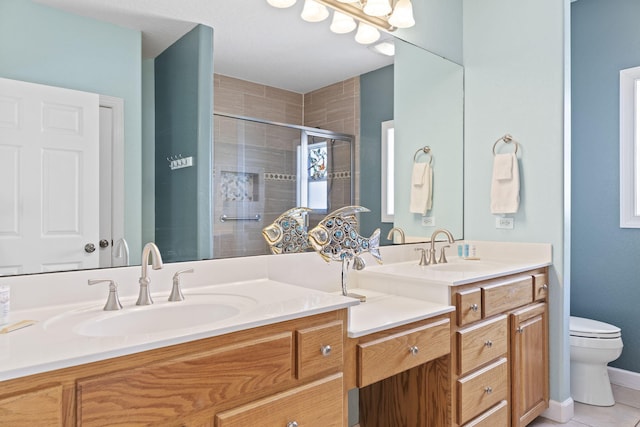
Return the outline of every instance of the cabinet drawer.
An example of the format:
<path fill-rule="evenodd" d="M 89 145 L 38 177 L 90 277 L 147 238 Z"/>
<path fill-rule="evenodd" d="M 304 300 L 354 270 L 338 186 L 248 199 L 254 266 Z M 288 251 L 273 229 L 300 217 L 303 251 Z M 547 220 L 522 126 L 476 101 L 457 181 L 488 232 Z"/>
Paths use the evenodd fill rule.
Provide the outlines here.
<path fill-rule="evenodd" d="M 106 419 L 113 425 L 153 425 L 172 419 L 181 419 L 204 409 L 212 407 L 219 403 L 245 394 L 267 389 L 275 385 L 291 380 L 293 376 L 293 332 L 282 332 L 180 357 L 166 361 L 157 362 L 144 366 L 77 381 L 78 424 L 83 426 L 104 425 Z"/>
<path fill-rule="evenodd" d="M 457 384 L 458 397 L 457 402 L 457 415 L 459 424 L 463 424 L 487 409 L 508 398 L 508 367 L 506 358 L 501 358 L 495 362 L 465 377 L 458 379 Z"/>
<path fill-rule="evenodd" d="M 529 275 L 524 276 L 520 276 L 510 280 L 494 284 L 481 287 L 482 291 L 482 309 L 484 318 L 510 310 L 527 304 L 533 301 L 532 289 L 533 283 L 533 278 Z"/>
<path fill-rule="evenodd" d="M 534 292 L 533 297 L 535 301 L 543 300 L 547 298 L 548 294 L 548 280 L 546 274 L 534 274 L 533 277 L 533 284 Z"/>
<path fill-rule="evenodd" d="M 328 324 L 303 329 L 296 332 L 297 349 L 297 355 L 296 374 L 299 379 L 309 377 L 322 372 L 340 371 L 343 363 L 343 330 L 342 321 L 336 321 Z"/>
<path fill-rule="evenodd" d="M 296 425 L 303 426 L 334 426 L 338 427 L 343 425 L 343 389 L 342 374 L 340 373 L 276 395 L 250 403 L 234 409 L 222 412 L 216 415 L 215 420 L 216 427 L 244 427 L 248 426 L 257 427 L 264 426 L 264 427 Z"/>
<path fill-rule="evenodd" d="M 34 426 L 38 425 L 55 426 L 63 426 L 63 387 L 60 385 L 32 391 L 13 396 L 0 399 L 0 419 L 2 425 L 13 426 Z"/>
<path fill-rule="evenodd" d="M 458 326 L 462 326 L 482 319 L 481 303 L 482 300 L 480 288 L 475 288 L 473 289 L 457 292 L 455 293 L 456 308 L 456 317 Z"/>
<path fill-rule="evenodd" d="M 509 426 L 509 414 L 507 401 L 503 400 L 497 405 L 471 421 L 462 427 L 484 427 Z"/>
<path fill-rule="evenodd" d="M 498 317 L 461 330 L 456 333 L 456 337 L 458 345 L 458 375 L 462 375 L 507 353 L 508 327 L 507 315 L 501 315 Z"/>
<path fill-rule="evenodd" d="M 357 386 L 363 387 L 450 353 L 450 319 L 442 319 L 429 324 L 365 343 L 358 344 Z"/>

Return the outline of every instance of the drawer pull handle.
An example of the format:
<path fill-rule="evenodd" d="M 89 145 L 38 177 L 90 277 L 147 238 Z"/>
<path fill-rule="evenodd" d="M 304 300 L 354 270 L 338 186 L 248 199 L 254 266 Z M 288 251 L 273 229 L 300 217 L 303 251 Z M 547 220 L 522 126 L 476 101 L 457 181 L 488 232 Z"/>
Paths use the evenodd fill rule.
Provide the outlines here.
<path fill-rule="evenodd" d="M 487 348 L 491 348 L 493 344 L 491 340 L 487 340 L 485 343 L 485 345 Z"/>
<path fill-rule="evenodd" d="M 477 312 L 479 308 L 478 304 L 473 304 L 471 305 L 470 306 L 470 310 L 474 312 Z"/>
<path fill-rule="evenodd" d="M 287 427 L 298 427 L 298 425 L 297 421 L 292 421 L 287 423 Z"/>
<path fill-rule="evenodd" d="M 330 355 L 332 350 L 330 345 L 322 345 L 321 348 L 321 354 L 326 357 Z"/>
<path fill-rule="evenodd" d="M 492 391 L 492 387 L 488 386 L 484 388 L 486 389 L 484 390 L 486 394 L 491 394 L 493 390 Z"/>
<path fill-rule="evenodd" d="M 411 346 L 409 350 L 412 356 L 413 354 L 414 356 L 418 354 L 419 350 L 417 346 Z"/>

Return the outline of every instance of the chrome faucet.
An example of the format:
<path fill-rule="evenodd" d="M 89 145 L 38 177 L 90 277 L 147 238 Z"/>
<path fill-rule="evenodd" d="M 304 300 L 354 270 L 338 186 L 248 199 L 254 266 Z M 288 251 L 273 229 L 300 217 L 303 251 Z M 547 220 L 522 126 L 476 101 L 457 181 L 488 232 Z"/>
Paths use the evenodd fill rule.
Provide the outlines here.
<path fill-rule="evenodd" d="M 400 244 L 404 244 L 405 242 L 405 234 L 403 230 L 399 227 L 392 227 L 387 236 L 387 240 L 392 240 L 394 232 L 398 232 L 398 233 L 400 237 Z"/>
<path fill-rule="evenodd" d="M 147 273 L 147 268 L 149 261 L 149 255 L 151 255 L 152 267 L 155 271 L 163 267 L 162 257 L 158 248 L 154 243 L 150 242 L 144 246 L 142 253 L 142 272 L 139 281 L 140 287 L 139 296 L 136 305 L 149 305 L 153 303 L 149 290 L 149 285 L 151 281 Z"/>
<path fill-rule="evenodd" d="M 440 233 L 444 233 L 447 237 L 449 243 L 452 244 L 456 241 L 449 230 L 443 229 L 438 229 L 433 232 L 431 237 L 429 253 L 429 257 L 427 263 L 430 264 L 437 264 L 436 258 L 435 239 Z M 440 258 L 440 263 L 446 263 L 446 257 L 444 257 L 444 251 Z"/>

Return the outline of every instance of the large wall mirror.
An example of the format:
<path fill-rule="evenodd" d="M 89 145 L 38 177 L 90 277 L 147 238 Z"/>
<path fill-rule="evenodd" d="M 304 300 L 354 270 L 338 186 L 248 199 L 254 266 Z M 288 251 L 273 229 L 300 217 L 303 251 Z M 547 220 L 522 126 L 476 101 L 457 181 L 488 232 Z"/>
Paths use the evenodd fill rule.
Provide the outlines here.
<path fill-rule="evenodd" d="M 381 122 L 395 118 L 397 158 L 410 161 L 417 146 L 432 145 L 435 153 L 434 178 L 434 209 L 438 208 L 437 226 L 451 228 L 457 238 L 462 238 L 462 131 L 462 67 L 404 41 L 395 60 L 354 43 L 352 35 L 331 35 L 343 48 L 316 46 L 307 40 L 321 40 L 319 33 L 328 31 L 329 22 L 310 24 L 299 19 L 299 9 L 275 10 L 261 0 L 246 2 L 213 2 L 207 6 L 219 20 L 248 19 L 244 25 L 235 24 L 235 33 L 210 21 L 211 27 L 168 18 L 171 10 L 145 10 L 143 5 L 115 5 L 105 0 L 0 0 L 0 77 L 101 94 L 124 99 L 121 155 L 124 163 L 113 169 L 121 176 L 122 222 L 106 248 L 112 255 L 103 266 L 138 265 L 144 242 L 156 240 L 167 262 L 268 253 L 259 231 L 278 213 L 296 205 L 297 198 L 278 200 L 296 174 L 296 145 L 305 137 L 308 146 L 321 148 L 341 164 L 332 187 L 337 199 L 332 207 L 357 201 L 373 210 L 367 216 L 368 227 L 381 226 L 379 202 L 369 196 L 380 193 L 380 166 L 365 159 L 364 152 L 375 155 L 380 146 L 359 135 L 365 124 L 376 127 L 379 134 Z M 247 44 L 260 44 L 259 57 L 251 63 L 241 47 L 233 44 L 248 27 L 262 28 L 264 37 L 254 33 Z M 396 117 L 365 117 L 370 108 L 361 109 L 360 100 L 374 98 L 378 106 L 387 102 Z M 400 219 L 397 225 L 411 229 L 410 234 L 428 239 L 431 229 L 412 216 L 407 224 Z M 281 170 L 269 170 L 256 161 L 264 156 L 291 158 Z M 161 102 L 176 110 L 178 121 L 170 126 L 156 106 Z M 328 108 L 321 102 L 345 105 L 334 96 L 337 88 L 348 94 L 349 110 Z M 380 78 L 395 88 L 395 96 L 381 98 L 382 90 L 370 83 Z M 260 221 L 243 221 L 240 230 L 221 220 L 222 216 L 248 218 L 260 217 Z M 284 61 L 278 51 L 298 49 L 301 62 Z M 404 73 L 417 57 L 428 73 Z M 263 195 L 263 178 L 278 190 L 277 197 Z M 180 146 L 159 142 L 165 133 L 177 134 Z M 199 53 L 214 51 L 212 68 L 203 65 Z M 257 136 L 253 141 L 234 147 L 228 138 Z M 398 201 L 410 187 L 400 179 L 395 180 Z M 251 202 L 246 209 L 231 200 L 238 191 Z M 195 91 L 195 107 L 185 108 L 183 94 Z M 114 246 L 122 237 L 127 244 L 128 258 Z M 453 119 L 431 118 L 434 111 L 454 114 Z M 353 167 L 346 164 L 341 152 L 353 152 Z M 28 272 L 8 266 L 1 274 L 23 274 Z M 180 64 L 191 63 L 191 73 L 183 76 Z M 163 70 L 158 72 L 161 52 L 167 58 Z M 281 39 L 270 42 L 265 38 L 268 33 L 278 34 Z M 270 211 L 259 203 L 277 199 Z M 327 136 L 313 134 L 316 127 L 330 132 Z M 167 183 L 162 180 L 181 176 L 186 180 Z M 312 32 L 311 38 L 302 38 L 296 31 Z M 208 107 L 217 114 L 201 117 Z M 229 199 L 221 200 L 222 183 Z M 176 52 L 165 50 L 168 45 L 180 47 Z M 367 76 L 368 84 L 361 86 L 360 76 Z M 410 131 L 417 121 L 427 125 Z M 69 270 L 65 266 L 40 271 Z M 418 103 L 413 89 L 421 88 Z M 172 232 L 163 234 L 168 222 Z M 405 120 L 397 116 L 408 110 Z M 396 205 L 396 214 L 406 208 Z M 419 110 L 431 102 L 431 109 Z"/>

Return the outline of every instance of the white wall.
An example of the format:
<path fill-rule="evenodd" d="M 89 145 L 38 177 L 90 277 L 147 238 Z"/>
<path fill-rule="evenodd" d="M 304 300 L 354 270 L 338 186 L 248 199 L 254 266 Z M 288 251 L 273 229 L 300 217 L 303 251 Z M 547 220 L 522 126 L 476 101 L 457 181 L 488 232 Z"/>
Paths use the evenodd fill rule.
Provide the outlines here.
<path fill-rule="evenodd" d="M 564 123 L 563 119 L 565 82 L 565 2 L 554 0 L 463 0 L 463 62 L 465 69 L 465 153 L 464 214 L 465 239 L 523 242 L 547 242 L 553 245 L 553 267 L 551 271 L 550 315 L 550 388 L 552 401 L 563 402 L 569 398 L 568 307 L 569 293 L 564 283 L 564 205 L 563 201 Z M 495 141 L 508 132 L 520 143 L 521 202 L 513 230 L 495 229 L 495 216 L 490 213 L 490 184 L 492 168 L 492 147 Z"/>

